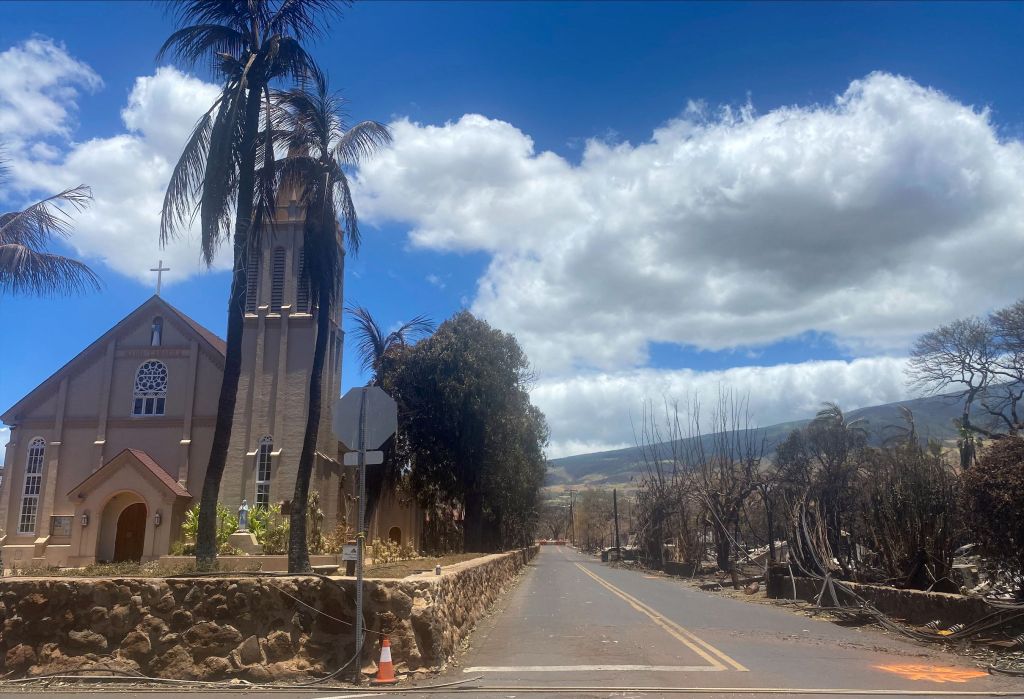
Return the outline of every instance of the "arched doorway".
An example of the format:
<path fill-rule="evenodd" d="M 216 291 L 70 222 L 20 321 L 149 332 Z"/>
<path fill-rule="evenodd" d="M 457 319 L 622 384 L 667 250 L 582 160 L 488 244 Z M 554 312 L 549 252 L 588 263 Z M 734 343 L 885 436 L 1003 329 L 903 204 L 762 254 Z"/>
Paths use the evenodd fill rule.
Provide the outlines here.
<path fill-rule="evenodd" d="M 402 543 L 402 535 L 400 527 L 392 527 L 389 532 L 389 537 L 390 541 L 400 546 Z"/>
<path fill-rule="evenodd" d="M 145 503 L 137 502 L 126 507 L 120 514 L 117 521 L 113 558 L 113 562 L 132 561 L 140 561 L 143 555 L 147 517 L 147 509 Z"/>

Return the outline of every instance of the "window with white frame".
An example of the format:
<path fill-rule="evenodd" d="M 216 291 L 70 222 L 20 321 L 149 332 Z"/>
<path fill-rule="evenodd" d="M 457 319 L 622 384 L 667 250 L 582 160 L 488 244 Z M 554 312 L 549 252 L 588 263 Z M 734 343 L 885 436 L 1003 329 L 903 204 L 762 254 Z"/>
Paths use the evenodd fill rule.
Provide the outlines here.
<path fill-rule="evenodd" d="M 167 368 L 162 362 L 155 360 L 149 360 L 141 365 L 137 373 L 134 387 L 132 416 L 155 416 L 164 415 L 167 390 Z"/>
<path fill-rule="evenodd" d="M 25 480 L 18 527 L 18 534 L 31 534 L 35 532 L 42 478 L 45 448 L 45 441 L 41 438 L 37 437 L 30 442 L 27 456 Z"/>
<path fill-rule="evenodd" d="M 266 436 L 261 439 L 256 461 L 256 486 L 254 503 L 255 507 L 268 508 L 270 503 L 270 484 L 272 471 L 273 441 L 271 436 Z"/>

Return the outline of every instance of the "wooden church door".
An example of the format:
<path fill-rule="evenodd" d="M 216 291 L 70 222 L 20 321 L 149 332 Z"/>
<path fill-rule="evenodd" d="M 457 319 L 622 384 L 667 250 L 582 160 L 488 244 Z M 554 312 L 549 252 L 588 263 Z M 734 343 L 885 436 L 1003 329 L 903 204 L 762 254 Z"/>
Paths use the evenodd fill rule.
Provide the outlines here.
<path fill-rule="evenodd" d="M 118 517 L 113 562 L 132 561 L 140 561 L 143 554 L 147 514 L 147 509 L 145 503 L 135 503 L 124 509 Z"/>

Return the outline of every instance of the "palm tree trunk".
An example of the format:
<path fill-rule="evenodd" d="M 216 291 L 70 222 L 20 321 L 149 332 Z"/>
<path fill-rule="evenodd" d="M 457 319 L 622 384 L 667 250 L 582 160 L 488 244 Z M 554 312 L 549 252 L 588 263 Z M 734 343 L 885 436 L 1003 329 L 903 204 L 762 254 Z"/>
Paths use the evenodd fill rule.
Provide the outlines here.
<path fill-rule="evenodd" d="M 313 361 L 310 377 L 307 418 L 302 450 L 299 462 L 290 514 L 290 523 L 288 561 L 288 572 L 292 574 L 311 572 L 307 540 L 307 512 L 309 485 L 314 461 L 322 408 L 322 377 L 330 329 L 331 304 L 324 293 L 319 301 L 317 309 L 317 330 Z"/>
<path fill-rule="evenodd" d="M 217 518 L 216 509 L 232 431 L 241 365 L 244 304 L 247 285 L 247 261 L 254 203 L 254 191 L 257 135 L 259 127 L 260 99 L 261 90 L 255 86 L 250 88 L 247 98 L 245 134 L 240 166 L 233 251 L 234 258 L 232 283 L 229 301 L 225 361 L 214 434 L 200 501 L 196 547 L 196 563 L 200 570 L 214 567 L 217 554 Z"/>

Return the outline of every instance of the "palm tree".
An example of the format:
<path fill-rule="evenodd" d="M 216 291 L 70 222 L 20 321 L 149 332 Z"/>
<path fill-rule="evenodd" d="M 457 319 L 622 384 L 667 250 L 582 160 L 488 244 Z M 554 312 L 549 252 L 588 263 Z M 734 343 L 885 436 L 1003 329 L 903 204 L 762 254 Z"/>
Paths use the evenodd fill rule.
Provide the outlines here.
<path fill-rule="evenodd" d="M 262 226 L 273 223 L 275 171 L 274 165 L 275 129 L 268 128 L 272 81 L 289 77 L 300 83 L 318 72 L 314 62 L 299 42 L 324 32 L 328 16 L 338 12 L 339 0 L 190 0 L 173 6 L 179 27 L 161 47 L 157 58 L 172 52 L 190 66 L 204 60 L 214 67 L 224 82 L 220 93 L 208 111 L 199 119 L 172 173 L 163 203 L 160 238 L 164 244 L 199 214 L 202 255 L 209 266 L 217 249 L 232 236 L 231 214 L 235 216 L 233 231 L 233 272 L 228 311 L 226 355 L 215 429 L 201 497 L 196 549 L 197 565 L 210 568 L 216 557 L 216 505 L 232 430 L 241 361 L 244 304 L 250 251 L 258 254 Z"/>
<path fill-rule="evenodd" d="M 417 340 L 431 334 L 436 326 L 426 315 L 419 315 L 390 332 L 385 332 L 364 306 L 348 307 L 349 316 L 356 322 L 355 333 L 362 370 L 371 374 L 369 384 L 381 386 L 387 389 L 390 379 L 389 364 L 395 360 L 401 351 Z M 396 442 L 390 439 L 384 446 L 384 463 L 379 467 L 368 470 L 366 485 L 366 519 L 371 520 L 385 483 L 397 480 L 400 466 L 396 462 Z"/>
<path fill-rule="evenodd" d="M 303 232 L 303 268 L 300 272 L 301 281 L 308 286 L 311 301 L 317 309 L 317 331 L 309 385 L 307 419 L 290 514 L 289 573 L 310 572 L 306 530 L 309 483 L 315 458 L 322 410 L 322 387 L 323 371 L 333 315 L 341 301 L 344 267 L 345 243 L 356 253 L 360 242 L 357 214 L 352 200 L 345 167 L 355 165 L 392 140 L 387 127 L 374 121 L 364 121 L 350 127 L 345 123 L 343 99 L 329 91 L 326 78 L 317 74 L 311 81 L 311 89 L 299 88 L 275 95 L 273 127 L 286 135 L 290 153 L 281 166 L 279 187 L 298 192 L 298 203 L 306 208 Z"/>
<path fill-rule="evenodd" d="M 857 550 L 847 544 L 854 540 L 853 523 L 845 520 L 844 514 L 851 510 L 848 501 L 853 491 L 852 486 L 859 464 L 856 453 L 868 443 L 867 419 L 859 418 L 850 421 L 837 403 L 826 401 L 809 425 L 811 451 L 821 467 L 820 483 L 821 491 L 822 515 L 827 524 L 825 531 L 829 547 L 845 573 L 850 573 Z M 844 538 L 843 531 L 850 533 Z"/>
<path fill-rule="evenodd" d="M 65 239 L 70 235 L 71 217 L 62 205 L 76 211 L 82 211 L 92 199 L 90 187 L 79 185 L 34 203 L 19 211 L 0 213 L 0 293 L 45 295 L 50 293 L 69 294 L 81 291 L 97 290 L 101 287 L 97 276 L 87 265 L 71 258 L 47 252 L 46 248 L 57 238 Z M 0 184 L 5 183 L 9 177 L 6 162 L 0 152 Z"/>
<path fill-rule="evenodd" d="M 412 340 L 421 338 L 433 332 L 435 325 L 426 315 L 418 315 L 389 333 L 385 333 L 367 309 L 361 306 L 354 306 L 347 309 L 356 324 L 357 352 L 360 358 L 362 370 L 371 374 L 370 384 L 381 385 L 385 379 L 385 360 L 397 350 L 408 346 Z"/>

